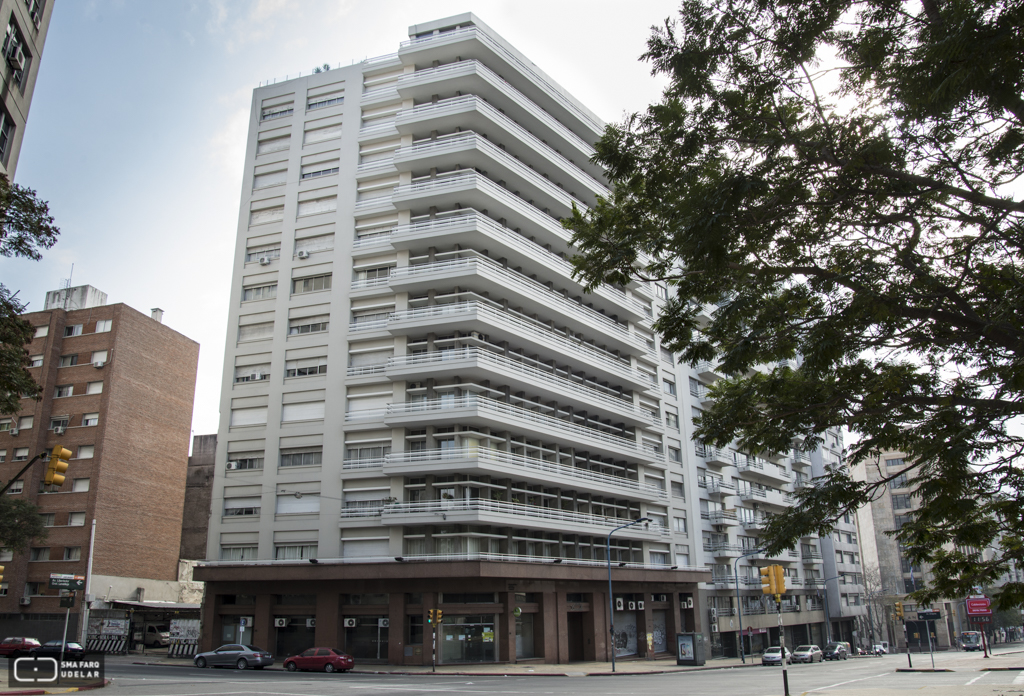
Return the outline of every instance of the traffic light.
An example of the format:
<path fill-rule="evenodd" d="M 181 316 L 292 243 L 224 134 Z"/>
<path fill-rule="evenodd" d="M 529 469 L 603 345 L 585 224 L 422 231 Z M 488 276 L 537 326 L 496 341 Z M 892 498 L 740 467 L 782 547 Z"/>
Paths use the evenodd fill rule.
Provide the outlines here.
<path fill-rule="evenodd" d="M 436 622 L 439 624 L 443 622 L 443 611 L 439 609 L 437 610 L 436 611 Z"/>
<path fill-rule="evenodd" d="M 899 601 L 895 602 L 895 613 L 896 617 L 902 621 L 904 620 L 905 616 L 904 610 L 903 603 Z"/>
<path fill-rule="evenodd" d="M 433 624 L 435 621 L 435 609 L 432 609 L 428 610 L 428 624 Z"/>
<path fill-rule="evenodd" d="M 776 577 L 773 571 L 774 566 L 767 566 L 760 569 L 762 589 L 763 594 L 768 595 L 777 594 L 776 583 Z"/>
<path fill-rule="evenodd" d="M 3 578 L 4 569 L 5 567 L 1 565 L 0 566 L 0 582 L 2 582 Z"/>
<path fill-rule="evenodd" d="M 786 592 L 785 569 L 780 565 L 773 565 L 771 568 L 775 577 L 776 593 L 781 594 Z"/>
<path fill-rule="evenodd" d="M 68 460 L 72 457 L 72 452 L 59 445 L 53 448 L 44 478 L 45 485 L 62 485 L 65 479 L 64 473 L 68 468 L 69 464 Z"/>

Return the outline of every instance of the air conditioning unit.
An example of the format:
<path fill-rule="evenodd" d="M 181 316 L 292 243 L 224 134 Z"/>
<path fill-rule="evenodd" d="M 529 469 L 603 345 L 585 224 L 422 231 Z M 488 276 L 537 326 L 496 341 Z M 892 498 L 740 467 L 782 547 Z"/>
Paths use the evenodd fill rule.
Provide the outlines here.
<path fill-rule="evenodd" d="M 105 362 L 103 361 L 98 361 L 94 363 L 93 362 L 93 367 L 97 369 L 101 369 L 105 366 Z"/>
<path fill-rule="evenodd" d="M 712 621 L 713 622 L 717 620 L 717 608 L 713 607 L 709 608 L 709 615 Z"/>
<path fill-rule="evenodd" d="M 22 606 L 29 606 L 31 603 L 31 598 L 29 597 L 24 597 L 20 598 L 19 603 Z"/>
<path fill-rule="evenodd" d="M 476 331 L 471 331 L 470 333 L 470 337 L 476 339 L 480 340 L 482 338 L 482 334 L 480 332 Z"/>
<path fill-rule="evenodd" d="M 228 461 L 227 464 L 227 470 L 238 470 L 239 468 L 239 462 L 237 461 Z"/>
<path fill-rule="evenodd" d="M 389 628 L 389 618 L 382 618 L 378 619 L 378 627 L 381 628 Z"/>
<path fill-rule="evenodd" d="M 315 628 L 316 626 L 316 619 L 314 618 L 307 618 L 306 620 L 306 624 L 307 628 Z"/>
<path fill-rule="evenodd" d="M 11 436 L 17 436 L 20 432 L 18 428 L 11 428 L 9 432 Z"/>
<path fill-rule="evenodd" d="M 15 46 L 8 52 L 7 61 L 11 68 L 16 71 L 23 70 L 25 66 L 26 59 L 23 50 L 21 46 Z"/>
<path fill-rule="evenodd" d="M 719 628 L 718 623 L 712 623 L 710 628 L 712 633 L 717 633 L 719 632 Z"/>
<path fill-rule="evenodd" d="M 297 252 L 297 258 L 302 259 L 308 259 L 310 255 L 309 251 L 305 250 L 301 250 Z"/>
<path fill-rule="evenodd" d="M 283 617 L 279 617 L 274 619 L 274 624 L 276 628 L 284 628 L 288 626 L 289 620 Z"/>
<path fill-rule="evenodd" d="M 250 375 L 250 380 L 253 381 L 258 381 L 263 379 L 263 377 L 262 373 L 257 372 Z"/>
<path fill-rule="evenodd" d="M 63 435 L 65 432 L 65 427 L 63 426 L 58 426 L 53 428 L 53 431 L 55 435 Z"/>
<path fill-rule="evenodd" d="M 615 601 L 615 609 L 618 611 L 622 611 L 624 608 L 624 603 L 622 598 L 616 598 Z"/>
<path fill-rule="evenodd" d="M 636 609 L 636 602 L 632 601 L 631 601 L 629 602 L 628 603 L 628 610 L 633 611 L 637 610 Z"/>
<path fill-rule="evenodd" d="M 270 265 L 271 261 L 271 260 L 268 256 L 264 256 L 259 258 L 259 263 L 261 266 L 265 266 Z"/>
<path fill-rule="evenodd" d="M 423 382 L 411 382 L 408 386 L 409 389 L 416 389 L 423 388 Z"/>
<path fill-rule="evenodd" d="M 357 624 L 357 620 L 354 618 L 346 618 L 342 621 L 345 628 L 355 628 Z"/>
<path fill-rule="evenodd" d="M 643 611 L 644 609 L 644 600 L 643 602 L 642 600 L 637 602 L 637 610 Z"/>

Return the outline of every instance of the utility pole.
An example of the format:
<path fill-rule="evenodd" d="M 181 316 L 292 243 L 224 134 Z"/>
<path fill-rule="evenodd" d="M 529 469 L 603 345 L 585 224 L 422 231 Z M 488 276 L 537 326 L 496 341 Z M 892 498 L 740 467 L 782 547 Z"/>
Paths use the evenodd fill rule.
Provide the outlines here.
<path fill-rule="evenodd" d="M 787 659 L 785 643 L 781 597 L 780 593 L 775 595 L 778 617 L 778 624 L 780 637 L 781 655 L 781 664 L 783 673 L 784 691 L 784 696 L 790 696 L 787 667 Z"/>

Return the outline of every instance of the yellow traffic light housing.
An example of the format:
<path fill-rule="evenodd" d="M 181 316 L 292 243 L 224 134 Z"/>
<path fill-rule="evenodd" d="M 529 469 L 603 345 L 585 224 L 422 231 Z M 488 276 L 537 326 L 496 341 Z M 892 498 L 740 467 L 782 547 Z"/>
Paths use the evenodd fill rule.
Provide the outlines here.
<path fill-rule="evenodd" d="M 435 620 L 435 611 L 434 609 L 430 609 L 429 611 L 428 609 L 428 615 L 427 620 L 428 624 L 433 624 Z"/>
<path fill-rule="evenodd" d="M 5 567 L 2 565 L 0 565 L 0 581 L 1 583 L 3 579 L 3 575 Z"/>
<path fill-rule="evenodd" d="M 776 579 L 773 570 L 773 566 L 767 566 L 760 569 L 762 589 L 763 594 L 767 595 L 776 594 Z"/>
<path fill-rule="evenodd" d="M 62 485 L 65 479 L 64 473 L 68 468 L 69 464 L 68 460 L 72 457 L 72 452 L 59 445 L 53 448 L 44 477 L 44 483 L 47 485 Z"/>
<path fill-rule="evenodd" d="M 896 617 L 902 621 L 905 617 L 904 609 L 903 604 L 900 600 L 895 603 L 895 613 Z"/>
<path fill-rule="evenodd" d="M 780 565 L 774 565 L 770 567 L 773 572 L 775 581 L 776 593 L 781 594 L 786 592 L 785 569 Z"/>
<path fill-rule="evenodd" d="M 436 621 L 438 624 L 442 623 L 443 619 L 443 611 L 439 609 L 437 610 L 436 611 Z"/>

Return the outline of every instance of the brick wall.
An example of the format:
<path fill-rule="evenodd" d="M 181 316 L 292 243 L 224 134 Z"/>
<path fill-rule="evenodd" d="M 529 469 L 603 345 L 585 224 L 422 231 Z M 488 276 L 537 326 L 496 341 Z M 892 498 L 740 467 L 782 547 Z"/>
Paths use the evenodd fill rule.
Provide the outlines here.
<path fill-rule="evenodd" d="M 193 436 L 192 454 L 189 458 L 188 465 L 181 538 L 180 559 L 201 560 L 206 558 L 207 540 L 212 494 L 217 438 L 216 434 Z"/>

